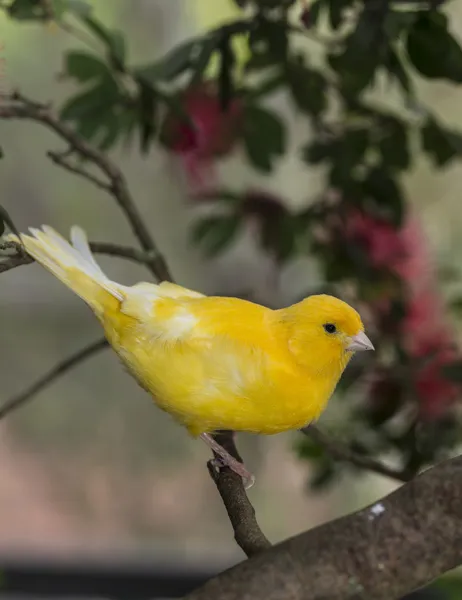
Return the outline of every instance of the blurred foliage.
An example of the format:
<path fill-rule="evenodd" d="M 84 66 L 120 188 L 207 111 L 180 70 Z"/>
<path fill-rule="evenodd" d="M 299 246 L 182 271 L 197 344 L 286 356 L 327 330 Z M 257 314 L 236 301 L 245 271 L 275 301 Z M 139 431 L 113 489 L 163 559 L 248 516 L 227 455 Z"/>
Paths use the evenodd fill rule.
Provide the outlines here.
<path fill-rule="evenodd" d="M 393 453 L 404 468 L 414 470 L 448 454 L 461 439 L 453 403 L 436 395 L 453 396 L 462 381 L 462 362 L 445 347 L 425 347 L 416 352 L 409 348 L 409 331 L 403 326 L 412 311 L 408 282 L 396 265 L 401 260 L 378 261 L 373 244 L 382 236 L 398 246 L 409 216 L 409 204 L 400 178 L 423 153 L 437 170 L 462 157 L 462 134 L 445 125 L 420 100 L 415 90 L 417 79 L 462 83 L 462 51 L 444 11 L 446 2 L 322 0 L 236 0 L 236 20 L 176 46 L 164 56 L 139 64 L 130 63 L 129 44 L 122 32 L 110 30 L 93 16 L 91 4 L 83 0 L 12 0 L 1 5 L 16 22 L 54 23 L 84 33 L 89 42 L 87 50 L 69 50 L 64 56 L 62 77 L 77 83 L 78 91 L 60 107 L 60 118 L 71 123 L 82 136 L 104 150 L 136 140 L 143 155 L 158 145 L 184 160 L 195 177 L 201 179 L 201 168 L 240 147 L 254 170 L 269 175 L 287 151 L 287 128 L 283 117 L 264 103 L 276 91 L 285 91 L 293 110 L 310 125 L 313 133 L 299 151 L 307 169 L 324 168 L 326 189 L 316 198 L 307 198 L 306 208 L 290 211 L 284 200 L 262 190 L 221 189 L 212 179 L 193 196 L 199 205 L 207 204 L 212 213 L 196 221 L 191 239 L 211 257 L 231 247 L 242 228 L 252 221 L 260 245 L 281 267 L 298 257 L 306 255 L 317 258 L 326 283 L 323 290 L 313 290 L 307 281 L 307 293 L 327 291 L 349 299 L 363 308 L 378 352 L 361 362 L 354 362 L 339 385 L 338 394 L 356 398 L 350 423 L 341 424 L 340 433 L 354 450 L 368 454 Z M 313 486 L 323 487 L 350 466 L 333 463 L 321 449 L 305 438 L 298 444 L 299 455 L 314 464 Z M 371 93 L 385 82 L 400 98 L 400 110 L 383 108 L 370 99 Z M 323 58 L 314 60 L 296 43 L 306 38 L 320 45 Z M 249 58 L 240 66 L 231 43 L 238 38 L 249 46 Z M 435 390 L 431 407 L 422 389 Z M 207 71 L 213 57 L 218 60 L 216 74 Z"/>

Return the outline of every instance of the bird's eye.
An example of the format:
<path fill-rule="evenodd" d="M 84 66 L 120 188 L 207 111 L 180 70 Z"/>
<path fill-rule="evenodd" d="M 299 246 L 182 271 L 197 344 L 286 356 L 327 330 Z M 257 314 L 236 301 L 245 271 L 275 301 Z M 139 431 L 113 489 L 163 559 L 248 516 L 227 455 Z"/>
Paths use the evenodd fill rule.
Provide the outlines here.
<path fill-rule="evenodd" d="M 323 325 L 324 328 L 327 333 L 332 334 L 336 332 L 337 330 L 336 326 L 334 324 L 330 323 L 327 323 Z"/>

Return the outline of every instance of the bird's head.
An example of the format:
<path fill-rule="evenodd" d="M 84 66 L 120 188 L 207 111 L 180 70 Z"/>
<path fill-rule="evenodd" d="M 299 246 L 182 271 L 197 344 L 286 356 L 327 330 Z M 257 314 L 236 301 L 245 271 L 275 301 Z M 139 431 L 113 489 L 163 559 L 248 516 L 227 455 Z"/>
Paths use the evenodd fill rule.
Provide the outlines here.
<path fill-rule="evenodd" d="M 285 315 L 284 319 L 289 327 L 289 347 L 299 362 L 316 371 L 323 371 L 331 366 L 342 370 L 355 352 L 375 349 L 373 345 L 365 333 L 362 321 L 357 311 L 340 299 L 326 295 L 313 295 L 282 311 Z"/>

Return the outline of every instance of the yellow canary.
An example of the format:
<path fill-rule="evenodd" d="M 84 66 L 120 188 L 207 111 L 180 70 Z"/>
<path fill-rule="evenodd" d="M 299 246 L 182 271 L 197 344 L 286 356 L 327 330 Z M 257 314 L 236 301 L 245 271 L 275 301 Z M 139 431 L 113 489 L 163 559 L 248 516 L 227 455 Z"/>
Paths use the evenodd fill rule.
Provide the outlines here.
<path fill-rule="evenodd" d="M 373 346 L 366 334 L 359 314 L 345 302 L 327 295 L 313 295 L 287 308 L 274 310 L 237 298 L 209 297 L 169 282 L 157 284 L 143 282 L 133 286 L 124 286 L 109 279 L 95 261 L 83 230 L 76 226 L 71 229 L 71 245 L 52 228 L 43 225 L 43 230 L 30 229 L 32 236 L 20 235 L 26 251 L 85 301 L 99 319 L 109 343 L 137 381 L 153 398 L 157 405 L 186 427 L 193 436 L 200 436 L 221 458 L 221 464 L 226 464 L 253 484 L 253 476 L 215 441 L 210 433 L 223 429 L 269 434 L 298 429 L 317 419 L 325 407 L 354 351 L 372 350 Z"/>

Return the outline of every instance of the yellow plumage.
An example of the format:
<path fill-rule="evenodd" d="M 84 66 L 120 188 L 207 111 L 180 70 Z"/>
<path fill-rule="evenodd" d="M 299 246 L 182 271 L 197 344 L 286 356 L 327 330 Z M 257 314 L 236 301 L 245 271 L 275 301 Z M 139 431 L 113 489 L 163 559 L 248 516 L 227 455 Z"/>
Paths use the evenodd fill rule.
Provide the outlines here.
<path fill-rule="evenodd" d="M 84 231 L 76 227 L 71 228 L 72 246 L 49 226 L 40 231 L 31 229 L 32 236 L 20 235 L 26 251 L 83 299 L 92 309 L 102 325 L 106 336 L 115 351 L 141 386 L 150 393 L 159 407 L 169 413 L 195 436 L 220 429 L 272 434 L 302 427 L 317 418 L 323 410 L 354 350 L 372 348 L 357 312 L 344 302 L 329 296 L 312 296 L 286 309 L 274 310 L 237 298 L 209 297 L 168 282 L 158 284 L 142 283 L 130 287 L 119 284 L 106 277 L 92 256 Z"/>

